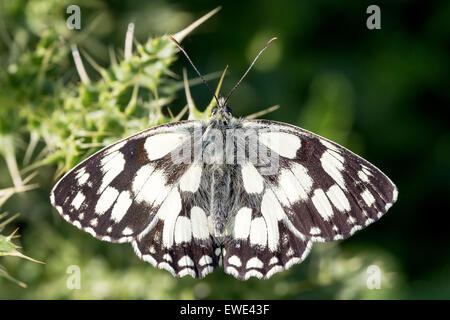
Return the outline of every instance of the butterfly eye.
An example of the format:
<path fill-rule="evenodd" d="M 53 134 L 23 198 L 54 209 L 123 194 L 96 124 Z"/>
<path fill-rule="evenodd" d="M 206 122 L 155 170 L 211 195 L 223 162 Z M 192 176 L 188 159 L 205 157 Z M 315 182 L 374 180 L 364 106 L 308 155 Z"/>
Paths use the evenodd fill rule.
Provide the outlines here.
<path fill-rule="evenodd" d="M 231 114 L 232 113 L 232 109 L 227 106 L 226 107 L 226 112 L 227 112 Z"/>
<path fill-rule="evenodd" d="M 211 115 L 213 115 L 217 112 L 218 108 L 217 107 L 213 107 L 211 111 Z"/>

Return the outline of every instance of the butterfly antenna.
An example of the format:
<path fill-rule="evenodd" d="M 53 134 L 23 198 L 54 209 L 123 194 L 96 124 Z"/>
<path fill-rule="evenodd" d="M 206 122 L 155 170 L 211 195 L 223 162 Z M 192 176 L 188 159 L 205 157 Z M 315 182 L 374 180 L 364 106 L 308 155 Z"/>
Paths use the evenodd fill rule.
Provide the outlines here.
<path fill-rule="evenodd" d="M 195 71 L 201 79 L 217 102 L 218 106 L 220 106 L 219 100 L 212 89 L 210 87 L 202 75 L 198 70 L 188 55 L 184 49 L 179 43 L 176 39 L 169 35 L 169 39 L 174 43 L 185 56 Z"/>
<path fill-rule="evenodd" d="M 270 39 L 266 44 L 260 51 L 251 64 L 247 70 L 234 87 L 232 88 L 227 97 L 225 100 L 224 104 L 225 106 L 227 102 L 232 94 L 237 88 L 241 83 L 248 73 L 252 68 L 255 63 L 259 57 L 270 44 L 277 39 L 277 37 L 273 37 L 275 38 Z"/>

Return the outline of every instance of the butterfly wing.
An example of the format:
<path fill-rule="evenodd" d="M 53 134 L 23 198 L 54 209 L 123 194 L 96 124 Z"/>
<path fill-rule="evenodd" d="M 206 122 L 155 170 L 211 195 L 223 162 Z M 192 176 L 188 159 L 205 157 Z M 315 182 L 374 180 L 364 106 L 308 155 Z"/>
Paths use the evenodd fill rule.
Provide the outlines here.
<path fill-rule="evenodd" d="M 247 130 L 251 129 L 258 132 L 258 148 L 262 146 L 277 156 L 276 168 L 270 172 L 263 167 L 249 162 L 241 165 L 240 169 L 244 192 L 256 199 L 242 203 L 243 210 L 236 215 L 231 227 L 232 233 L 231 240 L 225 245 L 224 264 L 225 271 L 240 279 L 248 279 L 249 277 L 268 278 L 275 273 L 286 269 L 294 264 L 302 262 L 309 252 L 313 242 L 320 242 L 344 239 L 378 219 L 390 208 L 397 198 L 397 189 L 388 177 L 370 163 L 341 146 L 306 130 L 287 124 L 265 120 L 242 121 L 242 129 Z"/>
<path fill-rule="evenodd" d="M 154 266 L 168 271 L 174 276 L 180 277 L 188 275 L 194 278 L 202 278 L 216 269 L 219 263 L 220 255 L 209 231 L 206 212 L 198 206 L 192 189 L 188 191 L 180 185 L 171 191 L 166 201 L 160 209 L 160 219 L 155 219 L 155 223 L 147 227 L 132 243 L 136 253 L 141 259 L 150 263 Z M 184 175 L 195 175 L 196 180 L 198 172 L 192 173 L 188 172 Z"/>
<path fill-rule="evenodd" d="M 202 174 L 194 169 L 199 167 L 189 161 L 173 163 L 172 152 L 183 148 L 186 143 L 189 150 L 194 129 L 202 128 L 202 123 L 195 121 L 183 121 L 152 128 L 125 139 L 101 150 L 82 162 L 60 179 L 51 192 L 51 202 L 64 219 L 79 228 L 102 240 L 113 242 L 133 242 L 133 246 L 139 257 L 178 276 L 189 274 L 194 276 L 203 276 L 212 271 L 218 264 L 207 226 L 198 222 L 203 218 L 191 219 L 190 209 L 193 205 L 189 199 L 189 193 L 195 187 L 197 176 Z M 201 235 L 201 239 L 194 237 Z"/>

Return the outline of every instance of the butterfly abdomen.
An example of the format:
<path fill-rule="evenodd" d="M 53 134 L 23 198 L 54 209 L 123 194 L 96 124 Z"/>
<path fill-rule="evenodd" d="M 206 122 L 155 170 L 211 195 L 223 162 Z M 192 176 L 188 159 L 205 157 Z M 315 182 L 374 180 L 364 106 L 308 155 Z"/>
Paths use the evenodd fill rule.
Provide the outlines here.
<path fill-rule="evenodd" d="M 219 238 L 218 241 L 222 240 L 227 234 L 227 226 L 230 212 L 230 208 L 232 204 L 230 200 L 230 196 L 232 188 L 232 172 L 224 167 L 226 166 L 210 165 L 205 165 L 204 170 L 207 174 L 203 177 L 205 178 L 204 187 L 209 195 L 209 201 L 207 211 L 211 225 L 211 232 L 214 237 Z"/>

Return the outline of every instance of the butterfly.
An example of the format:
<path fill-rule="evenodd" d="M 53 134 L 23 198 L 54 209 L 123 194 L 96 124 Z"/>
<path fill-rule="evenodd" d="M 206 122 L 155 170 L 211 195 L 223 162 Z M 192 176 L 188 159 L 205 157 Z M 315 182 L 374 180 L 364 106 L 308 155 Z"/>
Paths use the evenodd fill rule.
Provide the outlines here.
<path fill-rule="evenodd" d="M 247 71 L 226 99 L 219 97 L 208 121 L 188 120 L 156 126 L 117 142 L 99 151 L 79 164 L 58 181 L 51 192 L 51 202 L 64 219 L 95 237 L 105 241 L 131 244 L 139 258 L 178 277 L 189 275 L 201 279 L 221 265 L 225 272 L 241 280 L 253 277 L 266 279 L 303 261 L 309 253 L 313 243 L 344 239 L 377 220 L 397 201 L 398 190 L 390 179 L 372 164 L 343 147 L 327 139 L 294 125 L 268 120 L 248 120 L 235 118 L 226 102 L 272 39 L 259 53 Z M 197 73 L 201 76 L 181 46 L 171 38 L 191 63 Z"/>

